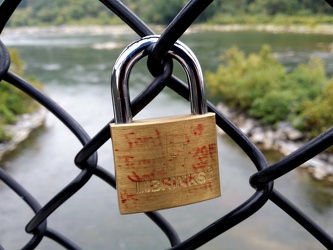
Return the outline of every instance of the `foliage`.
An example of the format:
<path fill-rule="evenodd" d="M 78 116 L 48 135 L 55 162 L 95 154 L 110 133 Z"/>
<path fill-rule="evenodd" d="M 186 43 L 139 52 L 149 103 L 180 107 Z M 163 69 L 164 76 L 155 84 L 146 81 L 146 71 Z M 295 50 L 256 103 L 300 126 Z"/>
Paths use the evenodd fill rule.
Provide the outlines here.
<path fill-rule="evenodd" d="M 333 82 L 327 79 L 324 70 L 324 66 L 321 60 L 313 58 L 306 64 L 301 64 L 296 67 L 293 72 L 288 73 L 283 66 L 274 57 L 269 46 L 264 45 L 259 53 L 245 56 L 243 52 L 236 48 L 231 48 L 221 57 L 223 62 L 218 68 L 216 73 L 208 72 L 206 74 L 207 85 L 211 93 L 219 96 L 223 102 L 230 106 L 235 107 L 248 114 L 256 118 L 260 119 L 263 124 L 269 124 L 273 125 L 279 121 L 288 120 L 298 128 L 307 132 L 309 136 L 314 136 L 328 128 L 333 118 L 333 108 L 332 91 Z"/>
<path fill-rule="evenodd" d="M 221 24 L 243 24 L 247 25 L 266 24 L 271 24 L 284 26 L 297 25 L 301 25 L 313 27 L 317 25 L 325 23 L 326 24 L 333 24 L 333 16 L 329 15 L 321 15 L 309 13 L 306 10 L 304 13 L 300 13 L 296 15 L 289 15 L 281 13 L 274 15 L 269 15 L 261 13 L 259 14 L 253 14 L 233 15 L 220 13 L 215 15 L 210 19 L 208 20 L 208 24 L 218 25 Z"/>
<path fill-rule="evenodd" d="M 229 105 L 244 111 L 250 109 L 254 101 L 255 100 L 265 95 L 273 89 L 280 91 L 286 74 L 284 68 L 273 56 L 270 52 L 270 46 L 263 46 L 259 54 L 252 53 L 247 57 L 237 48 L 232 48 L 225 52 L 221 59 L 225 64 L 221 64 L 218 68 L 216 73 L 207 73 L 206 76 L 207 85 L 213 94 L 219 94 L 224 102 Z"/>
<path fill-rule="evenodd" d="M 290 108 L 293 98 L 291 91 L 284 91 L 278 92 L 274 91 L 270 91 L 264 96 L 254 100 L 250 110 L 249 109 L 249 114 L 255 117 L 260 118 L 264 124 L 273 124 L 279 121 L 285 120 L 288 116 L 291 111 Z"/>
<path fill-rule="evenodd" d="M 10 139 L 10 135 L 7 135 L 4 128 L 6 124 L 11 124 L 16 122 L 18 115 L 30 112 L 35 109 L 37 104 L 28 96 L 24 93 L 5 81 L 1 81 L 0 84 L 0 142 L 6 141 Z M 24 76 L 24 64 L 16 50 L 10 50 L 11 65 L 10 70 L 15 73 L 21 76 Z M 34 84 L 41 89 L 41 84 L 34 80 Z"/>
<path fill-rule="evenodd" d="M 332 126 L 333 116 L 333 81 L 329 81 L 326 85 L 321 94 L 314 99 L 305 101 L 302 105 L 302 110 L 299 116 L 298 124 L 296 124 L 298 128 L 306 132 L 310 138 L 312 138 L 323 132 L 327 130 Z"/>
<path fill-rule="evenodd" d="M 56 0 L 37 0 L 33 1 L 29 1 L 22 5 L 14 13 L 9 23 L 10 26 L 22 26 L 45 25 L 79 24 L 84 20 L 89 23 L 96 24 L 109 24 L 116 21 L 114 19 L 115 15 L 104 6 L 101 2 L 97 1 L 84 0 L 80 1 Z"/>
<path fill-rule="evenodd" d="M 325 1 L 309 0 L 237 0 L 231 1 L 215 0 L 198 18 L 197 22 L 204 22 L 209 21 L 216 24 L 233 23 L 256 24 L 260 23 L 291 24 L 297 23 L 314 25 L 318 23 L 328 22 L 333 23 L 331 7 Z M 82 0 L 78 1 L 58 0 L 26 0 L 21 3 L 18 9 L 10 20 L 10 26 L 54 25 L 69 24 L 111 24 L 120 22 L 119 18 L 111 11 L 106 8 L 100 1 Z M 124 0 L 123 3 L 127 6 L 143 20 L 148 23 L 163 24 L 169 24 L 179 11 L 189 0 L 171 0 L 167 1 L 161 0 Z"/>

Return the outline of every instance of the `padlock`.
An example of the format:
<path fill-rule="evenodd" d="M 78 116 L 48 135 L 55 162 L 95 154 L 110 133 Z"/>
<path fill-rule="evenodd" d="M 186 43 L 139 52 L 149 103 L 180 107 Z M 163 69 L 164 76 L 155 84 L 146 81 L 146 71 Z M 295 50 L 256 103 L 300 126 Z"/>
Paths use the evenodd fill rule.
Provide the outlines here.
<path fill-rule="evenodd" d="M 190 90 L 191 114 L 132 121 L 128 83 L 131 70 L 136 62 L 147 55 L 146 48 L 156 43 L 160 36 L 148 36 L 132 43 L 119 56 L 112 71 L 111 84 L 115 123 L 110 124 L 114 157 L 116 181 L 120 214 L 126 214 L 152 211 L 190 204 L 221 196 L 215 118 L 215 113 L 207 113 L 207 106 L 202 73 L 199 62 L 189 48 L 178 40 L 168 53 L 182 65 L 186 74 Z"/>

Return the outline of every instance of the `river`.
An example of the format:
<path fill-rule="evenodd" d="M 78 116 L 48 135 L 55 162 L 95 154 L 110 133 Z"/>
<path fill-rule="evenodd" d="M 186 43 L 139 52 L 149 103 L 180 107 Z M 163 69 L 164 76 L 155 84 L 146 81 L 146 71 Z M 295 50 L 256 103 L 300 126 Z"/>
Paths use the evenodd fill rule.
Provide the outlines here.
<path fill-rule="evenodd" d="M 44 91 L 74 117 L 92 137 L 113 117 L 110 89 L 110 76 L 114 61 L 124 47 L 139 36 L 128 30 L 110 30 L 103 32 L 92 31 L 67 33 L 60 28 L 51 32 L 46 29 L 33 32 L 22 31 L 18 32 L 8 31 L 3 34 L 2 41 L 11 48 L 16 48 L 25 62 L 26 72 L 37 76 L 45 85 Z M 98 178 L 92 177 L 88 184 L 51 215 L 48 220 L 48 226 L 62 233 L 84 249 L 164 249 L 169 247 L 169 242 L 162 232 L 143 214 L 120 216 L 118 210 L 116 192 Z M 80 172 L 72 163 L 81 146 L 71 133 L 53 115 L 48 115 L 45 126 L 35 132 L 15 151 L 0 162 L 0 166 L 21 184 L 43 205 L 47 202 Z M 273 52 L 290 71 L 297 63 L 305 62 L 312 56 L 320 57 L 325 61 L 328 74 L 333 74 L 332 35 L 256 32 L 252 31 L 216 32 L 202 32 L 187 33 L 181 38 L 197 55 L 204 72 L 215 70 L 221 53 L 232 46 L 236 46 L 247 52 L 258 51 L 263 44 L 271 45 Z M 254 190 L 250 187 L 248 179 L 255 171 L 255 167 L 239 147 L 228 138 L 219 136 L 218 141 L 222 197 L 188 206 L 160 211 L 178 231 L 182 240 L 221 217 L 253 194 Z M 273 204 L 268 201 L 266 205 L 254 215 L 239 225 L 214 239 L 199 249 L 273 249 L 324 249 L 315 239 Z M 298 169 L 277 180 L 274 185 L 281 193 L 290 199 L 329 233 L 333 236 L 333 187 L 329 185 L 312 180 L 304 170 Z M 24 227 L 34 214 L 20 199 L 0 181 L 0 244 L 6 249 L 19 249 L 31 237 L 24 232 Z M 186 113 L 190 112 L 190 105 L 169 90 L 165 90 L 136 118 L 143 118 Z M 131 96 L 134 96 L 150 82 L 151 78 L 143 63 L 134 68 L 130 81 Z M 110 139 L 99 151 L 99 164 L 114 173 Z M 51 241 L 45 238 L 37 249 L 63 249 Z M 183 73 L 176 67 L 174 74 L 184 79 Z"/>

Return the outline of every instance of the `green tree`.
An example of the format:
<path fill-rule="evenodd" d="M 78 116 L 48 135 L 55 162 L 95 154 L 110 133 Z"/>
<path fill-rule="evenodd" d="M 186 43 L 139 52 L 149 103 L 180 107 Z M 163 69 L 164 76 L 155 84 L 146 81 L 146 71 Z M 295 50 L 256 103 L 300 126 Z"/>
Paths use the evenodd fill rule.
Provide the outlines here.
<path fill-rule="evenodd" d="M 173 0 L 165 1 L 155 0 L 151 0 L 146 3 L 146 7 L 148 11 L 145 12 L 144 19 L 148 22 L 162 24 L 169 24 L 183 7 L 187 2 L 186 0 Z"/>
<path fill-rule="evenodd" d="M 333 115 L 333 81 L 329 81 L 326 85 L 322 91 L 320 95 L 313 99 L 304 101 L 302 104 L 302 110 L 299 116 L 296 124 L 299 129 L 307 133 L 310 138 L 312 138 L 324 132 L 329 129 L 332 125 Z"/>
<path fill-rule="evenodd" d="M 263 0 L 256 0 L 250 4 L 249 9 L 252 13 L 264 13 L 270 15 L 274 15 L 280 13 L 291 15 L 297 12 L 299 5 L 297 1 L 283 0 L 269 0 L 271 1 Z"/>
<path fill-rule="evenodd" d="M 18 115 L 26 113 L 33 111 L 36 107 L 37 103 L 33 101 L 30 97 L 12 85 L 2 80 L 0 83 L 0 142 L 6 141 L 10 139 L 10 135 L 7 135 L 5 131 L 5 124 L 15 123 Z M 10 54 L 11 62 L 10 70 L 15 73 L 26 78 L 28 78 L 24 76 L 24 64 L 16 50 L 9 50 Z M 33 84 L 41 89 L 41 84 L 34 79 L 28 77 L 29 81 L 35 83 Z"/>
<path fill-rule="evenodd" d="M 215 73 L 207 72 L 206 77 L 207 87 L 212 94 L 220 97 L 221 101 L 230 106 L 235 107 L 244 112 L 260 120 L 265 124 L 274 124 L 283 120 L 289 120 L 300 128 L 307 130 L 312 126 L 306 126 L 306 122 L 313 125 L 314 121 L 309 122 L 311 116 L 307 113 L 304 113 L 304 107 L 311 105 L 319 107 L 323 97 L 321 97 L 323 89 L 330 80 L 326 77 L 322 61 L 318 59 L 312 59 L 306 64 L 301 64 L 297 66 L 293 72 L 288 73 L 280 62 L 272 55 L 270 47 L 266 45 L 257 53 L 252 53 L 247 56 L 241 51 L 236 48 L 232 48 L 224 53 L 222 62 Z M 321 123 L 317 126 L 323 128 Z"/>

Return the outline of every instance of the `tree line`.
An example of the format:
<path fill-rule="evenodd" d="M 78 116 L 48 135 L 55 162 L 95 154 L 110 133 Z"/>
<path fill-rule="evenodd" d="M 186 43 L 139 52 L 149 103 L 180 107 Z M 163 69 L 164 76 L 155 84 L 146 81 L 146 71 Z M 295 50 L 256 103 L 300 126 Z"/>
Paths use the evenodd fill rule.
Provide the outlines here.
<path fill-rule="evenodd" d="M 112 11 L 108 10 L 100 1 L 94 0 L 24 0 L 21 4 L 11 19 L 9 25 L 14 26 L 49 25 L 76 24 L 105 24 L 120 23 L 120 21 Z M 227 1 L 219 0 L 215 0 L 199 17 L 197 21 L 200 23 L 212 20 L 220 20 L 216 17 L 226 16 L 259 15 L 272 16 L 281 15 L 297 16 L 320 15 L 333 15 L 332 8 L 323 0 L 231 0 Z M 186 0 L 124 0 L 123 3 L 127 6 L 143 20 L 148 23 L 159 24 L 169 24 L 176 15 L 188 1 Z"/>

